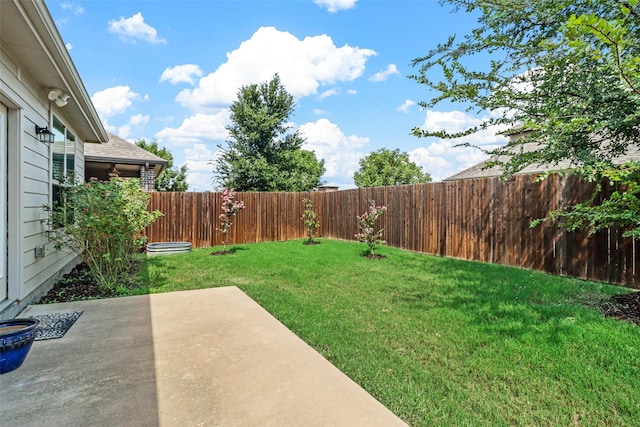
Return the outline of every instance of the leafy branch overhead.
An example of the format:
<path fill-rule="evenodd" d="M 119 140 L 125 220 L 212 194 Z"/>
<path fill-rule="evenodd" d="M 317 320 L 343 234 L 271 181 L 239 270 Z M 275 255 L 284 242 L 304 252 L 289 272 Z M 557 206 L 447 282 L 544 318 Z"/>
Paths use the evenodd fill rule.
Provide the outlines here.
<path fill-rule="evenodd" d="M 637 0 L 615 1 L 587 0 L 534 0 L 526 2 L 514 2 L 510 0 L 446 0 L 458 10 L 479 13 L 478 27 L 462 39 L 452 35 L 447 41 L 413 62 L 418 71 L 412 78 L 436 92 L 432 100 L 420 104 L 427 109 L 445 101 L 464 104 L 468 110 L 492 113 L 479 125 L 458 131 L 413 129 L 414 135 L 421 137 L 462 138 L 488 128 L 521 133 L 521 138 L 513 138 L 506 146 L 486 151 L 492 156 L 488 166 L 500 165 L 506 177 L 530 165 L 541 166 L 551 169 L 573 169 L 589 180 L 599 181 L 604 177 L 610 177 L 621 162 L 621 156 L 640 145 L 640 19 Z M 555 212 L 553 218 L 567 220 L 565 213 L 571 212 L 571 225 L 580 224 L 594 228 L 609 221 L 599 221 L 589 209 L 606 210 L 611 205 L 596 194 L 589 203 Z M 484 67 L 477 66 L 469 58 L 479 54 L 489 55 L 492 61 Z M 640 218 L 615 224 L 640 230 Z M 624 198 L 635 198 L 635 192 L 620 187 Z M 634 163 L 624 167 L 633 169 L 639 166 Z M 579 215 L 585 220 L 576 222 Z"/>

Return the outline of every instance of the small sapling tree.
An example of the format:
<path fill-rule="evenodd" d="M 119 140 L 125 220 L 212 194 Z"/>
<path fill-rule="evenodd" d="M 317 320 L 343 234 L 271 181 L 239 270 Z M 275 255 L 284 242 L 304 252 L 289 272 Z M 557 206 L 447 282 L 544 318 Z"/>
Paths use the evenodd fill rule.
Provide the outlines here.
<path fill-rule="evenodd" d="M 375 257 L 374 249 L 377 244 L 383 244 L 387 243 L 383 239 L 383 228 L 376 229 L 376 222 L 381 215 L 387 210 L 386 206 L 376 206 L 375 201 L 373 200 L 369 200 L 369 208 L 366 212 L 359 216 L 357 216 L 360 232 L 354 235 L 361 242 L 366 243 L 368 247 L 368 252 L 366 256 L 371 257 Z"/>
<path fill-rule="evenodd" d="M 311 199 L 305 198 L 304 197 L 303 201 L 305 209 L 302 215 L 302 219 L 304 223 L 307 232 L 308 240 L 304 243 L 309 244 L 317 243 L 312 239 L 314 239 L 316 230 L 320 227 L 320 223 L 317 219 L 317 215 L 313 208 L 313 203 Z"/>
<path fill-rule="evenodd" d="M 227 252 L 227 244 L 232 224 L 232 219 L 236 214 L 238 212 L 244 208 L 244 202 L 235 200 L 237 193 L 232 189 L 224 188 L 222 195 L 222 212 L 219 216 L 221 223 L 221 227 L 218 229 L 221 233 L 223 237 L 223 241 L 224 251 Z"/>

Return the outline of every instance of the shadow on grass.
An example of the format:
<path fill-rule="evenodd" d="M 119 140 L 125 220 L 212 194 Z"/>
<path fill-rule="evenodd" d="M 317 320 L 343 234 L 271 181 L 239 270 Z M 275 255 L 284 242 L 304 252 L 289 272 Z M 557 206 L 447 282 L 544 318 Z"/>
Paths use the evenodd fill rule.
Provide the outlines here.
<path fill-rule="evenodd" d="M 211 252 L 210 255 L 217 256 L 229 255 L 234 254 L 239 251 L 243 251 L 249 249 L 244 247 L 234 246 L 236 247 L 229 247 L 228 249 L 224 249 Z"/>
<path fill-rule="evenodd" d="M 168 277 L 164 272 L 170 269 L 176 269 L 172 266 L 168 266 L 163 256 L 156 256 L 152 257 L 145 257 L 140 264 L 139 277 L 142 282 L 140 286 L 149 291 L 153 288 L 166 286 L 169 282 Z"/>
<path fill-rule="evenodd" d="M 407 278 L 406 283 L 415 283 L 401 287 L 388 287 L 393 302 L 408 309 L 421 311 L 444 310 L 450 318 L 460 319 L 469 326 L 505 338 L 521 339 L 526 335 L 535 332 L 551 344 L 560 343 L 567 337 L 576 334 L 575 319 L 580 316 L 582 323 L 601 318 L 601 311 L 592 304 L 581 304 L 583 294 L 593 294 L 598 284 L 573 285 L 562 279 L 527 270 L 509 269 L 499 266 L 448 259 L 438 259 L 424 267 L 424 280 L 416 276 Z"/>

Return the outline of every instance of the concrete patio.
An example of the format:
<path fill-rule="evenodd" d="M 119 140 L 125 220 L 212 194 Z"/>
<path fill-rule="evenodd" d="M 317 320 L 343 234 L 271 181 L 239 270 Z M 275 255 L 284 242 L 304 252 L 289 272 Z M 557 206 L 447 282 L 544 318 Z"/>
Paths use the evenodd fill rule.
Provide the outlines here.
<path fill-rule="evenodd" d="M 30 306 L 19 317 L 56 312 L 85 311 L 62 339 L 35 342 L 24 364 L 18 369 L 0 376 L 0 418 L 3 427 L 52 426 L 403 426 L 403 422 L 237 288 L 229 287 L 92 301 Z"/>

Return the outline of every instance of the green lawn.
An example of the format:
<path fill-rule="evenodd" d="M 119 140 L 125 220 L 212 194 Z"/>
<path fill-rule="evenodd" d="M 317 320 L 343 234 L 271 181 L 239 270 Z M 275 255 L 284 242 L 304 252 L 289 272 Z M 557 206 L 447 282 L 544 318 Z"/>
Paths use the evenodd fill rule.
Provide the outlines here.
<path fill-rule="evenodd" d="M 640 327 L 628 323 L 605 318 L 595 306 L 597 300 L 625 289 L 592 282 L 557 277 L 525 270 L 435 257 L 384 247 L 378 250 L 387 258 L 373 261 L 360 256 L 366 245 L 351 242 L 324 240 L 317 246 L 304 246 L 301 241 L 238 245 L 233 255 L 211 256 L 212 249 L 199 249 L 187 254 L 150 258 L 139 274 L 145 284 L 140 292 L 159 292 L 236 285 L 411 426 L 513 426 L 637 426 L 640 422 Z"/>

